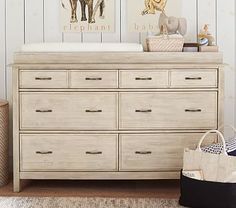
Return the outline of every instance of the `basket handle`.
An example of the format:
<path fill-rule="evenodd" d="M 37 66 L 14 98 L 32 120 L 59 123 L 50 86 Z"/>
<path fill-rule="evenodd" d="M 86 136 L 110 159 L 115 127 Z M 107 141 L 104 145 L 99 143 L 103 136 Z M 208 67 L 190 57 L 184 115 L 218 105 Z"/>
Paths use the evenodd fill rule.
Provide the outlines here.
<path fill-rule="evenodd" d="M 206 132 L 202 137 L 199 142 L 197 147 L 197 151 L 201 151 L 200 152 L 202 151 L 201 148 L 202 143 L 207 136 L 211 133 L 215 133 L 218 134 L 220 139 L 221 139 L 223 146 L 223 154 L 228 156 L 226 149 L 226 145 L 225 140 L 223 135 L 220 131 L 216 130 L 210 130 Z"/>

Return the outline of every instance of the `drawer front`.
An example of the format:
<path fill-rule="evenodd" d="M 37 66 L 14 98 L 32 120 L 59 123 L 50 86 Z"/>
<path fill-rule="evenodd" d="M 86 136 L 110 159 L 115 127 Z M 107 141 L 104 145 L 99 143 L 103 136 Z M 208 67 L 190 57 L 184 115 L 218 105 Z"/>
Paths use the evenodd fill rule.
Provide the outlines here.
<path fill-rule="evenodd" d="M 202 70 L 204 71 L 198 70 L 175 70 L 171 71 L 171 87 L 174 88 L 182 88 L 180 87 L 187 88 L 197 88 L 210 87 L 212 88 L 217 87 L 217 70 L 215 69 L 211 69 L 209 70 Z"/>
<path fill-rule="evenodd" d="M 68 88 L 68 79 L 67 72 L 65 71 L 40 71 L 36 70 L 38 71 L 20 71 L 20 88 Z"/>
<path fill-rule="evenodd" d="M 169 93 L 164 92 L 154 93 L 150 92 L 144 93 L 120 93 L 120 128 L 128 130 L 129 129 L 198 129 L 213 129 L 217 127 L 217 92 L 187 92 L 183 93 L 173 92 L 174 93 L 168 92 Z"/>
<path fill-rule="evenodd" d="M 113 130 L 117 129 L 117 93 L 100 93 L 72 92 L 62 93 L 58 92 L 46 93 L 25 93 L 20 93 L 21 113 L 21 129 L 32 130 Z"/>
<path fill-rule="evenodd" d="M 20 170 L 23 171 L 113 171 L 117 170 L 117 142 L 118 140 L 117 135 L 21 135 L 20 146 Z"/>
<path fill-rule="evenodd" d="M 118 72 L 116 71 L 71 71 L 70 78 L 70 87 L 73 88 L 118 88 Z"/>
<path fill-rule="evenodd" d="M 120 88 L 167 88 L 168 86 L 168 71 L 165 70 L 161 71 L 141 71 L 143 70 L 138 71 L 134 71 L 128 70 L 130 71 L 124 70 L 126 71 L 120 71 Z"/>
<path fill-rule="evenodd" d="M 120 154 L 119 163 L 120 171 L 179 171 L 183 166 L 182 162 L 183 160 L 183 154 L 184 148 L 195 148 L 197 145 L 203 133 L 178 133 L 174 134 L 157 134 L 149 135 L 145 134 L 141 135 L 120 135 Z M 212 135 L 208 140 L 207 143 L 211 143 L 216 140 L 216 136 Z"/>

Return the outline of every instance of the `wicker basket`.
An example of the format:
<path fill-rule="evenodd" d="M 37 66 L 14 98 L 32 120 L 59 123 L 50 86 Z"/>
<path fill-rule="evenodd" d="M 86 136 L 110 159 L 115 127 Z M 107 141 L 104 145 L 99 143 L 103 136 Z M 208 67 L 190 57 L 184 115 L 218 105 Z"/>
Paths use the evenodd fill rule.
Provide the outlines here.
<path fill-rule="evenodd" d="M 178 35 L 160 35 L 158 36 L 151 36 L 146 39 L 148 50 L 148 51 L 153 52 L 182 52 L 184 43 L 184 39 L 182 36 Z"/>
<path fill-rule="evenodd" d="M 7 184 L 9 180 L 9 175 L 8 156 L 8 142 L 9 144 L 8 137 L 8 129 L 9 119 L 8 117 L 9 113 L 9 109 L 8 104 L 6 101 L 0 100 L 0 186 L 3 186 Z"/>

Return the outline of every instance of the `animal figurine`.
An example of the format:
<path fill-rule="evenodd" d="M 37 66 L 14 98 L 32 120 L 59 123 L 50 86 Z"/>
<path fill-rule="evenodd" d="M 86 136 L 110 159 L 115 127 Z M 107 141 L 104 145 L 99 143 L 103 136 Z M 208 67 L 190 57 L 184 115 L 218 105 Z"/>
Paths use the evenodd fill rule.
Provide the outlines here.
<path fill-rule="evenodd" d="M 167 0 L 145 0 L 145 8 L 142 12 L 142 15 L 151 14 L 155 14 L 157 10 L 158 11 L 164 12 L 165 7 L 167 2 Z"/>
<path fill-rule="evenodd" d="M 198 39 L 198 41 L 199 45 L 204 46 L 208 46 L 209 44 L 209 42 L 207 38 L 202 38 Z"/>
<path fill-rule="evenodd" d="M 100 8 L 100 15 L 99 13 L 100 18 L 104 19 L 102 18 L 104 18 L 104 14 L 105 0 L 97 0 L 97 2 L 94 8 L 93 15 L 92 14 L 92 19 L 91 23 L 95 23 L 95 16 L 97 12 L 98 8 Z"/>
<path fill-rule="evenodd" d="M 215 38 L 213 36 L 209 31 L 209 25 L 207 24 L 205 24 L 203 28 L 200 32 L 198 36 L 198 40 L 201 45 L 201 41 L 206 39 L 209 41 L 207 41 L 207 45 L 211 46 L 215 45 Z M 205 46 L 206 44 L 206 43 L 204 44 Z"/>
<path fill-rule="evenodd" d="M 182 35 L 183 37 L 187 32 L 187 21 L 185 18 L 169 17 L 164 14 L 164 13 L 161 13 L 159 20 L 159 27 L 160 29 L 164 27 L 162 26 L 165 25 L 168 31 L 168 34 L 176 34 L 178 33 Z"/>

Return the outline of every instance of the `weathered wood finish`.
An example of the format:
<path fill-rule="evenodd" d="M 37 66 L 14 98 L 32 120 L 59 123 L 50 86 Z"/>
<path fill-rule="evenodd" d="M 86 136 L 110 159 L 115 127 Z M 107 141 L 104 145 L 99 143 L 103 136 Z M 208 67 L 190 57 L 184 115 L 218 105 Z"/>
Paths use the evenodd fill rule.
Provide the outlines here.
<path fill-rule="evenodd" d="M 183 134 L 179 133 L 180 134 L 138 134 L 134 135 L 130 134 L 121 134 L 120 137 L 119 147 L 120 153 L 119 164 L 120 171 L 178 171 L 182 168 L 183 152 L 185 147 L 196 148 L 197 145 L 202 134 L 196 133 L 187 133 Z M 212 135 L 211 139 L 208 139 L 208 144 L 216 140 L 216 135 Z"/>
<path fill-rule="evenodd" d="M 97 71 L 99 70 L 94 71 L 90 71 L 86 70 L 87 71 L 71 71 L 70 74 L 70 88 L 100 88 L 118 88 L 118 72 L 116 71 Z"/>
<path fill-rule="evenodd" d="M 113 53 L 109 52 L 92 53 L 89 52 L 85 53 L 16 53 L 14 57 L 14 64 L 28 64 L 26 63 L 35 64 L 50 64 L 48 63 L 56 64 L 54 63 L 61 64 L 65 63 L 76 64 L 90 64 L 92 63 L 97 64 L 101 63 L 106 64 L 113 64 L 117 63 L 132 64 L 140 64 L 145 63 L 149 64 L 154 63 L 185 63 L 183 64 L 191 63 L 195 63 L 222 64 L 223 60 L 223 57 L 221 53 L 190 53 L 192 52 L 184 53 L 180 53 L 172 52 L 166 53 L 144 52 L 137 52 L 133 53 L 129 52 L 117 52 Z"/>
<path fill-rule="evenodd" d="M 13 70 L 14 118 L 14 191 L 20 191 L 20 179 L 100 179 L 178 179 L 181 167 L 182 153 L 183 147 L 194 147 L 201 135 L 208 129 L 216 129 L 223 124 L 223 71 L 222 54 L 218 53 L 100 53 L 90 53 L 30 54 L 16 54 Z M 83 152 L 90 151 L 89 157 Z M 43 79 L 35 80 L 36 76 Z"/>
<path fill-rule="evenodd" d="M 88 93 L 80 92 L 76 93 L 72 92 L 62 92 L 52 93 L 48 92 L 36 93 L 25 92 L 20 94 L 21 104 L 20 102 L 21 110 L 21 123 L 20 128 L 23 130 L 93 130 L 115 130 L 118 128 L 117 123 L 117 93 L 107 92 L 109 93 L 103 93 L 99 92 L 95 93 Z"/>
<path fill-rule="evenodd" d="M 118 136 L 113 134 L 107 135 L 88 135 L 90 134 L 82 135 L 49 135 L 47 134 L 39 135 L 21 135 L 21 148 L 20 152 L 21 162 L 21 171 L 68 171 L 116 171 L 118 168 L 118 151 L 117 146 L 118 140 Z"/>
<path fill-rule="evenodd" d="M 119 81 L 120 79 L 119 87 L 122 88 L 148 88 L 167 88 L 169 84 L 168 70 L 161 70 L 160 71 L 154 70 L 149 70 L 151 71 L 145 70 L 121 70 L 120 72 Z"/>
<path fill-rule="evenodd" d="M 176 93 L 168 92 L 163 93 L 145 92 L 141 92 L 137 93 L 133 92 L 125 92 L 120 94 L 120 128 L 124 130 L 134 129 L 138 129 L 142 130 L 147 129 L 207 129 L 213 129 L 217 127 L 217 92 L 200 92 L 202 93 L 194 92 L 174 92 Z"/>
<path fill-rule="evenodd" d="M 216 69 L 202 70 L 195 70 L 189 69 L 191 70 L 172 70 L 170 75 L 171 77 L 171 87 L 174 88 L 213 88 L 217 87 L 217 71 Z"/>
<path fill-rule="evenodd" d="M 29 71 L 25 70 L 20 72 L 20 88 L 68 88 L 68 75 L 67 71 L 56 71 L 58 72 L 52 71 Z"/>

